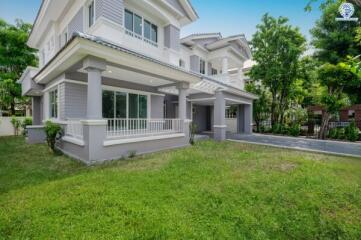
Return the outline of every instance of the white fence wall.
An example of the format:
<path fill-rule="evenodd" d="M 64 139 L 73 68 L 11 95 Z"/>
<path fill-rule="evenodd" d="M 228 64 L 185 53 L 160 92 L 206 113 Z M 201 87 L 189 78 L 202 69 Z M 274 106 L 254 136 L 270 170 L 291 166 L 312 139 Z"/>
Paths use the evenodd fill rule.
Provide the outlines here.
<path fill-rule="evenodd" d="M 0 136 L 9 136 L 14 135 L 14 130 L 13 126 L 11 122 L 12 117 L 0 117 Z M 23 121 L 24 117 L 17 117 L 22 121 Z"/>

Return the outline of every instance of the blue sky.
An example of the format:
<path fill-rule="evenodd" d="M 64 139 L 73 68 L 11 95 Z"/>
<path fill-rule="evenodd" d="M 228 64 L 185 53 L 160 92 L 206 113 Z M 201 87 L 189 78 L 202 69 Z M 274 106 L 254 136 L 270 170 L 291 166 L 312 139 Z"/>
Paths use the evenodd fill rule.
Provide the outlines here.
<path fill-rule="evenodd" d="M 260 21 L 263 14 L 267 12 L 274 16 L 285 16 L 289 18 L 292 25 L 298 26 L 306 37 L 310 39 L 309 31 L 319 17 L 320 13 L 316 6 L 311 13 L 307 13 L 303 10 L 309 0 L 219 0 L 191 0 L 200 17 L 198 21 L 186 27 L 182 30 L 182 36 L 193 33 L 200 32 L 221 32 L 223 36 L 244 33 L 250 41 L 252 35 L 256 30 L 256 26 Z M 15 18 L 20 18 L 28 22 L 33 22 L 41 2 L 41 0 L 0 0 L 0 17 L 10 22 L 14 22 Z"/>

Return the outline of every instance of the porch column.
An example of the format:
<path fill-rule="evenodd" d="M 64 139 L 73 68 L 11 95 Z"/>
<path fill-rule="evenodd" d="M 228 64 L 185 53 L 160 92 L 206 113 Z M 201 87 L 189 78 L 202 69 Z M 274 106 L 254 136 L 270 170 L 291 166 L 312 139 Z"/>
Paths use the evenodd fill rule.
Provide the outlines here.
<path fill-rule="evenodd" d="M 226 102 L 225 101 L 223 92 L 221 89 L 217 89 L 215 93 L 215 97 L 216 97 L 214 104 L 214 127 L 213 125 L 214 131 L 214 139 L 218 141 L 222 141 L 226 139 L 226 126 L 225 113 L 226 105 L 225 107 Z"/>
<path fill-rule="evenodd" d="M 237 129 L 238 133 L 252 134 L 253 130 L 252 128 L 253 120 L 253 114 L 252 105 L 250 104 L 241 104 L 243 105 L 239 105 L 237 111 Z"/>
<path fill-rule="evenodd" d="M 88 76 L 87 99 L 87 119 L 98 120 L 102 119 L 102 94 L 101 77 L 101 73 L 106 69 L 106 65 L 105 61 L 100 59 L 94 58 L 86 58 L 83 63 L 84 68 L 87 72 Z"/>
<path fill-rule="evenodd" d="M 240 84 L 241 89 L 244 89 L 245 85 L 244 76 L 243 70 L 244 69 L 240 68 L 238 70 L 238 79 L 241 81 L 239 81 L 241 85 Z"/>
<path fill-rule="evenodd" d="M 187 104 L 186 97 L 188 93 L 189 85 L 188 83 L 179 83 L 177 87 L 179 91 L 178 102 L 178 118 L 182 120 L 183 120 L 187 119 Z"/>
<path fill-rule="evenodd" d="M 33 121 L 32 125 L 41 125 L 42 121 L 41 108 L 41 97 L 39 96 L 36 96 L 32 97 L 32 115 Z"/>

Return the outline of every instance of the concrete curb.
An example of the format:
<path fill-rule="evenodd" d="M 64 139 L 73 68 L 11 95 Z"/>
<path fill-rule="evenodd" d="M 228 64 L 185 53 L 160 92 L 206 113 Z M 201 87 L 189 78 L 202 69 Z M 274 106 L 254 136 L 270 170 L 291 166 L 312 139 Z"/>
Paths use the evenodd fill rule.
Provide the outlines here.
<path fill-rule="evenodd" d="M 258 145 L 279 148 L 294 150 L 307 151 L 307 152 L 318 153 L 333 155 L 340 156 L 350 157 L 357 158 L 361 159 L 361 155 L 357 155 L 340 153 L 333 152 L 320 150 L 312 149 L 297 147 L 292 147 L 277 145 L 274 144 L 260 143 L 250 141 L 242 140 L 227 139 L 227 141 L 242 143 Z"/>

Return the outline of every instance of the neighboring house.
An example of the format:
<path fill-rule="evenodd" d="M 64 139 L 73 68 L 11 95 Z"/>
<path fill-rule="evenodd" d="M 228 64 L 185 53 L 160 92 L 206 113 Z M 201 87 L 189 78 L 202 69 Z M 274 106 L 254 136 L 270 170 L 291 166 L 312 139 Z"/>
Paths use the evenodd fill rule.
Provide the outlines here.
<path fill-rule="evenodd" d="M 211 34 L 196 34 L 180 39 L 180 29 L 199 18 L 189 0 L 63 0 L 43 0 L 42 4 L 28 41 L 28 45 L 39 50 L 40 60 L 39 69 L 28 68 L 21 77 L 23 95 L 32 96 L 33 110 L 33 121 L 35 125 L 42 125 L 48 119 L 64 125 L 65 134 L 59 147 L 65 153 L 88 163 L 119 158 L 133 151 L 141 153 L 186 146 L 189 140 L 189 125 L 192 121 L 197 124 L 199 132 L 210 131 L 216 140 L 224 140 L 226 136 L 226 106 L 237 105 L 237 131 L 247 133 L 252 132 L 252 101 L 257 97 L 244 91 L 243 63 L 251 57 L 250 49 L 244 36 L 240 35 L 223 38 L 219 33 Z M 35 131 L 42 128 L 37 126 L 29 131 L 29 140 L 35 142 Z"/>

